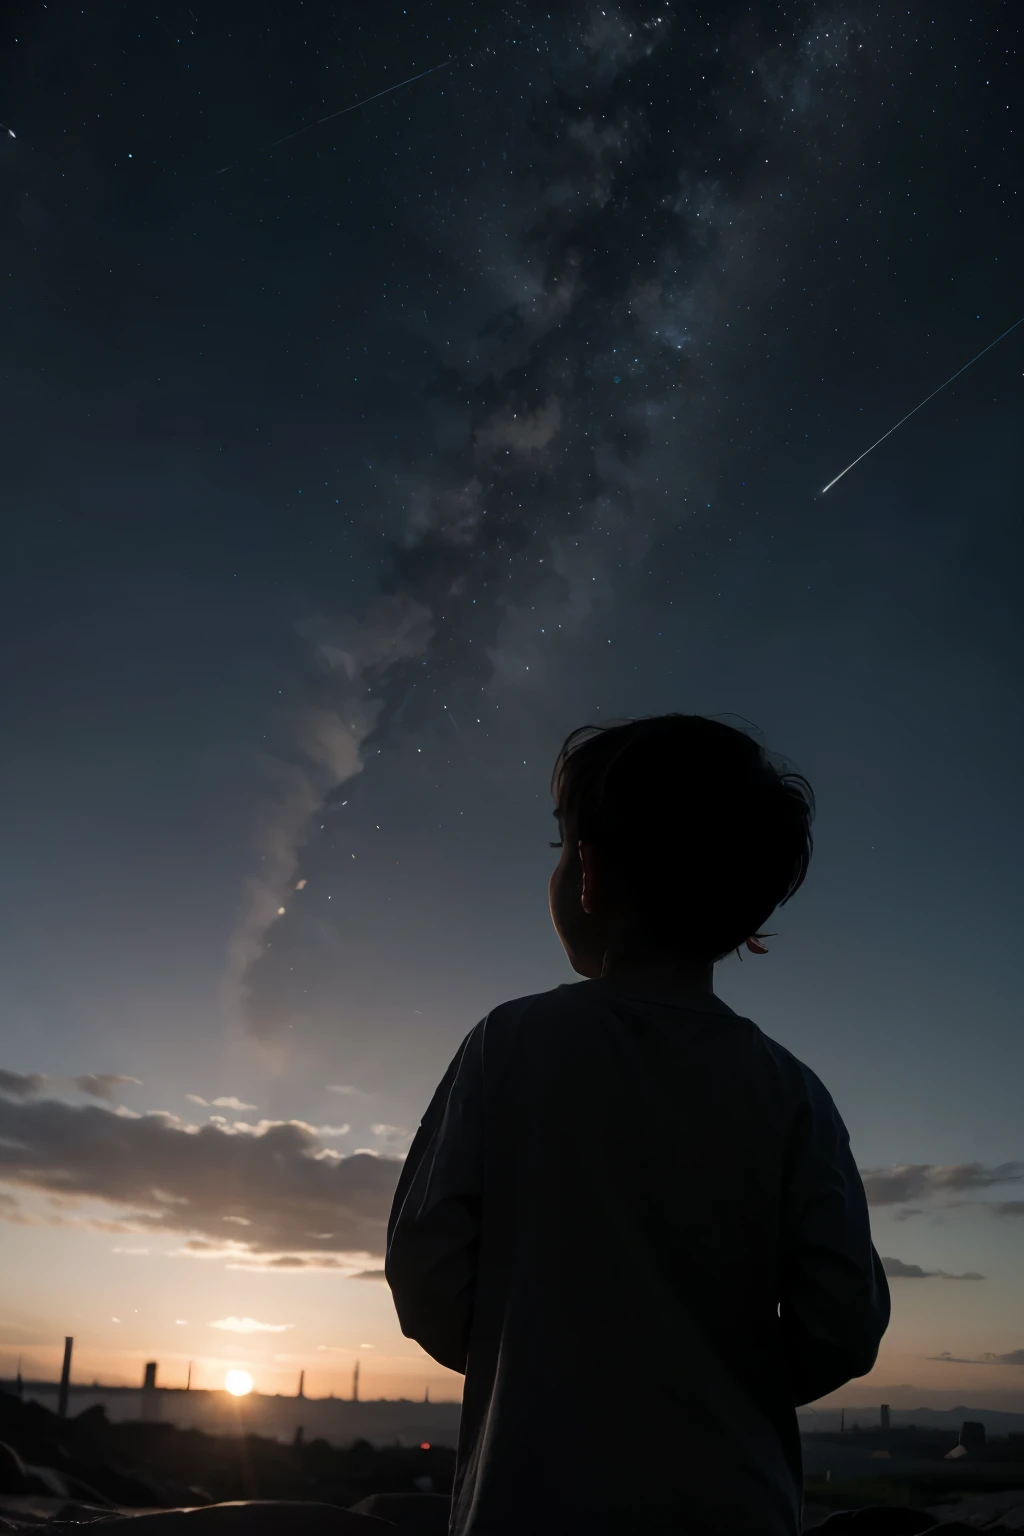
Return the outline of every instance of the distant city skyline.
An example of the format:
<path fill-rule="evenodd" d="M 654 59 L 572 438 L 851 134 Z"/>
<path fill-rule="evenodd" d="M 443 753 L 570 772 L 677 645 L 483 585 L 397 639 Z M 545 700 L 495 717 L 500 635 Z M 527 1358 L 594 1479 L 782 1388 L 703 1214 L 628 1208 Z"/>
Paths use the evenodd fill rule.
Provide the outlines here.
<path fill-rule="evenodd" d="M 264 1370 L 253 1357 L 243 1354 L 203 1361 L 173 1357 L 169 1365 L 158 1359 L 157 1389 L 162 1392 L 225 1393 L 224 1379 L 230 1370 L 244 1369 L 253 1373 L 253 1396 L 288 1397 L 300 1401 L 374 1402 L 379 1401 L 422 1401 L 426 1393 L 430 1405 L 442 1406 L 461 1403 L 463 1377 L 443 1369 L 424 1355 L 419 1389 L 406 1361 L 397 1372 L 389 1360 L 379 1374 L 371 1371 L 367 1382 L 363 1373 L 365 1353 L 355 1358 L 347 1379 L 338 1368 L 320 1368 L 275 1361 Z M 814 1404 L 800 1407 L 802 1418 L 827 1420 L 845 1411 L 855 1415 L 873 1411 L 886 1401 L 897 1416 L 918 1407 L 941 1411 L 971 1403 L 987 1405 L 992 1413 L 1024 1414 L 1024 1388 L 1013 1382 L 1001 1387 L 991 1366 L 979 1366 L 977 1371 L 964 1373 L 957 1384 L 946 1386 L 885 1382 L 876 1370 Z M 88 1368 L 98 1362 L 94 1351 L 76 1347 L 70 1387 L 76 1395 L 106 1389 L 127 1394 L 142 1393 L 146 1362 L 140 1353 L 137 1374 L 130 1375 L 131 1366 L 122 1365 L 118 1371 Z M 14 1382 L 19 1372 L 27 1389 L 58 1390 L 63 1343 L 50 1349 L 28 1351 L 15 1357 L 0 1347 L 0 1381 Z M 29 1365 L 38 1361 L 54 1360 L 53 1369 L 34 1374 Z M 363 1385 L 353 1398 L 353 1374 L 356 1369 Z"/>
<path fill-rule="evenodd" d="M 427 1390 L 420 1396 L 399 1395 L 369 1398 L 327 1393 L 315 1396 L 289 1391 L 266 1393 L 257 1390 L 240 1400 L 222 1387 L 185 1389 L 182 1385 L 158 1384 L 150 1403 L 156 1405 L 156 1415 L 185 1428 L 191 1423 L 206 1427 L 227 1413 L 235 1429 L 252 1421 L 268 1425 L 278 1421 L 278 1432 L 294 1430 L 307 1410 L 314 1413 L 337 1410 L 343 1418 L 330 1421 L 359 1435 L 359 1424 L 394 1406 L 409 1410 L 414 1420 L 421 1410 L 436 1411 L 441 1423 L 455 1424 L 461 1404 L 458 1398 L 435 1399 Z M 840 1392 L 834 1405 L 807 1405 L 797 1410 L 802 1432 L 903 1428 L 931 1424 L 957 1425 L 966 1417 L 986 1423 L 992 1434 L 1024 1433 L 1024 1409 L 991 1399 L 977 1399 L 949 1394 L 949 1402 L 927 1405 L 914 1396 L 914 1388 L 895 1388 L 891 1403 L 854 1391 L 852 1397 Z M 68 1413 L 77 1414 L 97 1403 L 104 1403 L 114 1419 L 145 1417 L 147 1397 L 143 1383 L 121 1384 L 72 1382 Z M 60 1384 L 52 1379 L 15 1381 L 0 1374 L 0 1387 L 55 1408 Z M 277 1403 L 286 1417 L 276 1421 L 272 1418 Z"/>

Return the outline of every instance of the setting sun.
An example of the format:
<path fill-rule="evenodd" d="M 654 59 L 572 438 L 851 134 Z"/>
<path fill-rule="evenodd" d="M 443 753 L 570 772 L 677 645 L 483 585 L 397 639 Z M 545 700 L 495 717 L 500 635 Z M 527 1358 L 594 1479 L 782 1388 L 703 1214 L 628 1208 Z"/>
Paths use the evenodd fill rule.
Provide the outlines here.
<path fill-rule="evenodd" d="M 234 1396 L 239 1397 L 250 1394 L 253 1388 L 253 1378 L 248 1372 L 240 1370 L 230 1370 L 226 1375 L 224 1384 L 227 1391 Z"/>

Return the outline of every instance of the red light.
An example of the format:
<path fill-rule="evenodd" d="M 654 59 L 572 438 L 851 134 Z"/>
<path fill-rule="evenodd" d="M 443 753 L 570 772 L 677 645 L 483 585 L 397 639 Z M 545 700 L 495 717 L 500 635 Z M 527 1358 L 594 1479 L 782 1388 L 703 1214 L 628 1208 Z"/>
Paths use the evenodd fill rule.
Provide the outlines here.
<path fill-rule="evenodd" d="M 419 1448 L 424 1451 L 428 1451 L 432 1448 L 429 1442 L 422 1442 Z"/>

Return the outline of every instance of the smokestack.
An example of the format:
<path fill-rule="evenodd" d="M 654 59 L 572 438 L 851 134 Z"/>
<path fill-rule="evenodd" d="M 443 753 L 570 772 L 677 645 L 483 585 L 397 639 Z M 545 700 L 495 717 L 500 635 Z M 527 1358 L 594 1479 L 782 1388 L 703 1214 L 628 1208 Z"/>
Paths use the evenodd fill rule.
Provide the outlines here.
<path fill-rule="evenodd" d="M 880 1410 L 880 1422 L 882 1431 L 890 1431 L 890 1406 L 887 1404 L 882 1404 Z"/>
<path fill-rule="evenodd" d="M 142 1395 L 141 1416 L 144 1421 L 151 1422 L 159 1420 L 159 1400 L 157 1396 L 157 1362 L 148 1362 L 145 1367 Z"/>
<path fill-rule="evenodd" d="M 353 1377 L 352 1402 L 359 1402 L 359 1378 L 360 1364 L 357 1358 L 354 1366 Z"/>
<path fill-rule="evenodd" d="M 188 1365 L 187 1381 L 185 1390 L 190 1391 L 192 1365 L 191 1360 Z"/>
<path fill-rule="evenodd" d="M 297 1395 L 299 1399 L 304 1399 L 304 1369 L 300 1371 Z"/>
<path fill-rule="evenodd" d="M 65 1347 L 59 1395 L 58 1414 L 61 1419 L 67 1417 L 71 1362 L 73 1347 L 73 1337 L 67 1336 L 65 1340 Z"/>
<path fill-rule="evenodd" d="M 429 1404 L 430 1399 L 429 1396 L 429 1384 L 425 1387 L 424 1402 L 425 1404 Z"/>

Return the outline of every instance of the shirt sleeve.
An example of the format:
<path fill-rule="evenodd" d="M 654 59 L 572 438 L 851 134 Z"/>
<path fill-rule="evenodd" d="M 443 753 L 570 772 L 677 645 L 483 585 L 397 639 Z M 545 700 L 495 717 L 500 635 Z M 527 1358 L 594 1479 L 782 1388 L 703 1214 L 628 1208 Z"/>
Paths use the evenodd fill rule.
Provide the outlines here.
<path fill-rule="evenodd" d="M 882 1264 L 872 1244 L 866 1195 L 850 1146 L 848 1133 L 828 1093 L 815 1081 L 816 1090 L 799 1116 L 790 1171 L 788 1230 L 784 1248 L 779 1311 L 795 1406 L 814 1401 L 872 1369 L 890 1317 L 890 1296 Z"/>
<path fill-rule="evenodd" d="M 467 1036 L 434 1095 L 409 1152 L 396 1191 L 389 1222 L 385 1270 L 403 1334 L 416 1340 L 435 1360 L 452 1370 L 465 1372 L 475 1298 L 482 1196 L 482 1024 Z"/>

